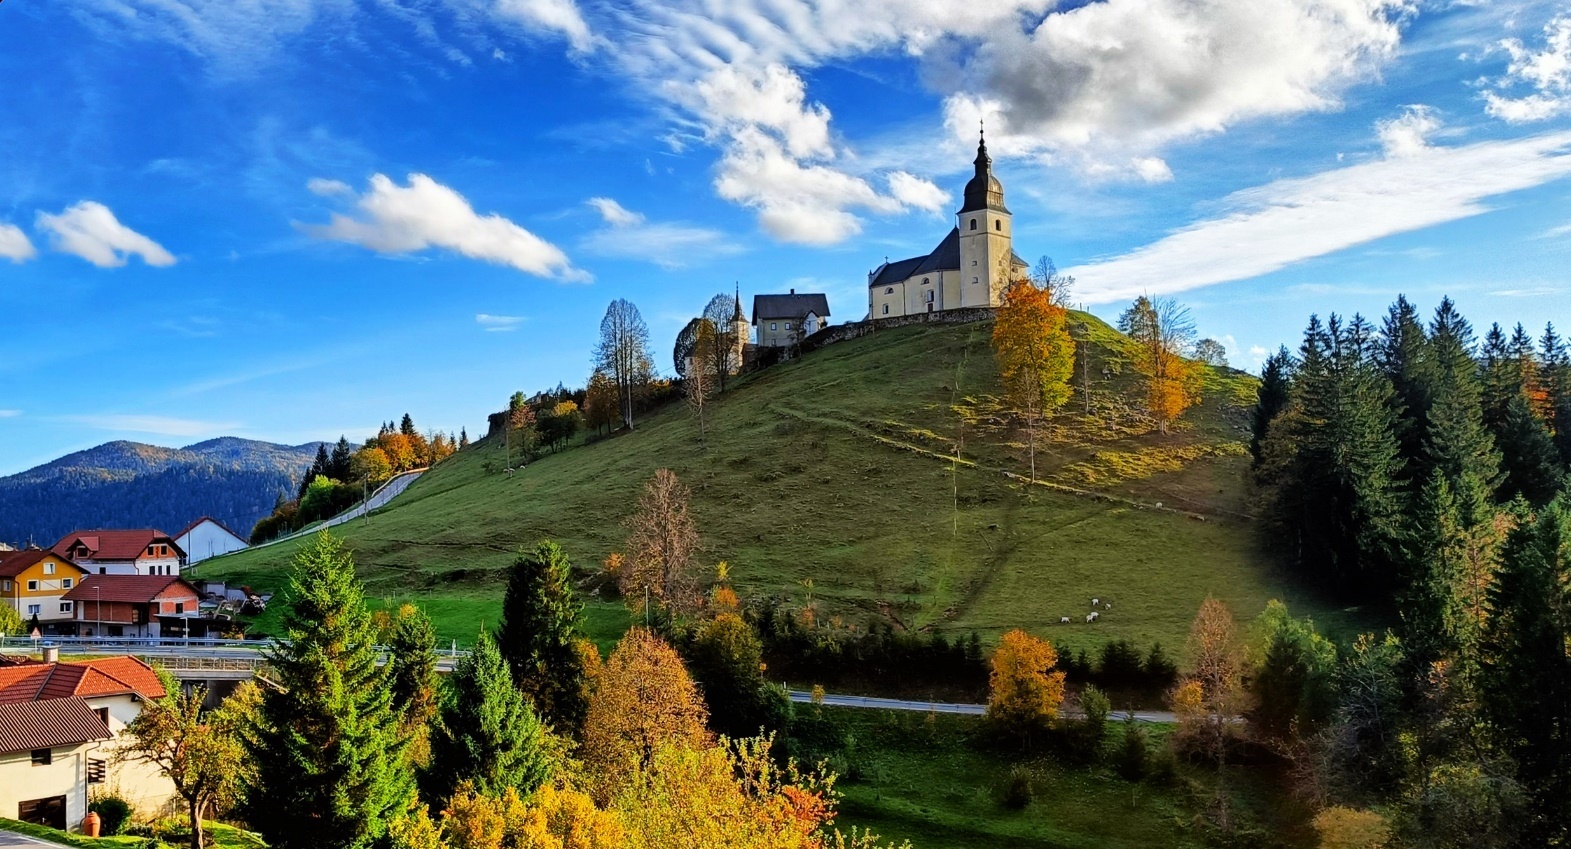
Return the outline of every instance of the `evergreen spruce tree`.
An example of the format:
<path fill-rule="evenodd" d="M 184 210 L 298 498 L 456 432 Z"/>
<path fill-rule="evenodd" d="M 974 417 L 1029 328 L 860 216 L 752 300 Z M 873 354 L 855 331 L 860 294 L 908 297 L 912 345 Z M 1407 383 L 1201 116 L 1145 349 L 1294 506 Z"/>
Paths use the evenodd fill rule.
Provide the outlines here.
<path fill-rule="evenodd" d="M 410 437 L 417 435 L 417 431 L 410 414 L 405 413 L 402 418 L 398 430 L 402 435 Z"/>
<path fill-rule="evenodd" d="M 302 479 L 297 492 L 297 499 L 302 498 L 312 481 L 319 476 L 327 476 L 330 463 L 325 444 L 319 444 L 317 452 L 312 464 Z"/>
<path fill-rule="evenodd" d="M 1478 366 L 1472 355 L 1473 342 L 1471 328 L 1449 299 L 1444 299 L 1430 328 L 1435 365 L 1431 408 L 1428 413 L 1424 444 L 1426 484 L 1434 472 L 1443 475 L 1462 512 L 1462 522 L 1469 527 L 1493 518 L 1490 500 L 1498 482 L 1500 458 L 1483 416 Z M 1497 325 L 1491 332 L 1491 337 L 1499 337 Z"/>
<path fill-rule="evenodd" d="M 425 800 L 433 805 L 445 803 L 462 782 L 469 781 L 481 794 L 498 795 L 511 786 L 525 798 L 549 778 L 551 765 L 544 729 L 525 696 L 514 686 L 510 671 L 490 635 L 482 631 L 469 655 L 463 659 L 452 674 L 431 743 L 432 763 L 422 782 Z"/>
<path fill-rule="evenodd" d="M 393 710 L 401 717 L 400 727 L 407 741 L 408 760 L 413 765 L 422 766 L 429 762 L 429 741 L 430 725 L 438 707 L 439 687 L 436 670 L 435 635 L 431 621 L 418 607 L 406 604 L 399 609 L 386 640 Z"/>
<path fill-rule="evenodd" d="M 1517 765 L 1517 781 L 1528 796 L 1529 815 L 1523 819 L 1522 846 L 1571 846 L 1571 746 L 1571 652 L 1567 652 L 1567 635 L 1571 633 L 1571 513 L 1563 496 L 1532 517 L 1523 517 L 1504 545 L 1501 566 L 1489 596 L 1491 613 L 1484 637 L 1486 685 L 1482 691 L 1495 742 Z"/>
<path fill-rule="evenodd" d="M 1250 449 L 1254 467 L 1261 464 L 1262 448 L 1271 425 L 1288 405 L 1290 398 L 1293 368 L 1292 357 L 1284 346 L 1266 360 L 1262 371 L 1261 382 L 1257 396 L 1257 403 L 1252 414 L 1252 431 Z"/>
<path fill-rule="evenodd" d="M 352 480 L 352 464 L 353 450 L 347 439 L 342 434 L 332 451 L 329 462 L 328 476 L 342 483 L 346 483 Z"/>
<path fill-rule="evenodd" d="M 1417 311 L 1403 295 L 1388 310 L 1375 351 L 1375 363 L 1393 387 L 1393 412 L 1396 417 L 1396 433 L 1408 475 L 1421 473 L 1423 467 L 1423 443 L 1426 417 L 1429 409 L 1431 387 L 1434 377 L 1429 341 Z"/>
<path fill-rule="evenodd" d="M 579 635 L 578 624 L 582 609 L 570 582 L 570 564 L 564 551 L 555 542 L 543 541 L 533 549 L 520 554 L 511 568 L 496 640 L 520 689 L 530 698 L 539 714 L 558 732 L 577 736 L 587 709 L 582 661 L 574 645 Z"/>
<path fill-rule="evenodd" d="M 1403 644 L 1412 682 L 1424 679 L 1437 662 L 1471 657 L 1485 613 L 1483 593 L 1493 572 L 1492 538 L 1480 538 L 1486 530 L 1492 536 L 1492 525 L 1481 528 L 1469 519 L 1466 509 L 1459 504 L 1446 476 L 1436 471 L 1420 493 L 1404 537 L 1404 588 L 1399 597 Z"/>
<path fill-rule="evenodd" d="M 274 849 L 361 849 L 378 844 L 389 821 L 407 810 L 414 796 L 385 668 L 378 667 L 377 635 L 350 557 L 325 530 L 300 550 L 294 562 L 284 620 L 285 639 L 266 652 L 275 688 L 263 688 L 258 720 L 246 738 L 253 771 L 248 776 L 242 813 Z"/>
<path fill-rule="evenodd" d="M 1503 502 L 1520 496 L 1533 506 L 1544 506 L 1555 496 L 1560 487 L 1563 474 L 1556 446 L 1544 424 L 1532 411 L 1525 395 L 1517 394 L 1510 398 L 1499 435 L 1504 471 L 1498 494 Z"/>

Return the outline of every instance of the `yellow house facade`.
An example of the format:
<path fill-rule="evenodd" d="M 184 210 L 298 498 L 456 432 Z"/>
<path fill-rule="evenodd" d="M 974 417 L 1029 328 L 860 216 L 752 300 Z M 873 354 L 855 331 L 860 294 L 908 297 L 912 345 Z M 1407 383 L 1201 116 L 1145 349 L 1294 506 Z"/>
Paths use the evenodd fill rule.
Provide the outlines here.
<path fill-rule="evenodd" d="M 29 624 L 36 617 L 41 629 L 52 633 L 74 632 L 75 624 L 74 602 L 66 600 L 62 597 L 78 584 L 87 573 L 75 564 L 47 550 L 0 551 L 0 602 L 13 609 Z"/>

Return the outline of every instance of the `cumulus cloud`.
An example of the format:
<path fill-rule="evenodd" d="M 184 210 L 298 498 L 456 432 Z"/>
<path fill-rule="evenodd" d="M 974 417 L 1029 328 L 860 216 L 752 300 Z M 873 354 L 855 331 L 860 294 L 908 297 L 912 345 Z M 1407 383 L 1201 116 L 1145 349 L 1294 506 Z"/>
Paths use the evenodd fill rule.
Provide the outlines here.
<path fill-rule="evenodd" d="M 94 201 L 81 201 L 57 214 L 37 213 L 36 228 L 48 234 L 53 250 L 77 256 L 101 268 L 125 266 L 131 256 L 139 256 L 146 265 L 161 267 L 175 265 L 175 257 L 153 240 L 124 226 L 107 206 Z"/>
<path fill-rule="evenodd" d="M 1571 15 L 1561 15 L 1550 21 L 1542 31 L 1542 49 L 1531 49 L 1518 38 L 1502 40 L 1499 46 L 1509 54 L 1510 60 L 1505 76 L 1497 82 L 1495 90 L 1485 92 L 1486 110 L 1493 116 L 1512 123 L 1539 121 L 1571 112 Z M 1527 93 L 1514 96 L 1510 93 L 1526 89 Z"/>
<path fill-rule="evenodd" d="M 823 164 L 805 163 L 791 156 L 776 139 L 753 127 L 740 130 L 723 158 L 715 184 L 719 196 L 757 210 L 759 222 L 764 230 L 780 241 L 811 245 L 831 245 L 861 233 L 862 222 L 850 209 L 863 209 L 887 214 L 901 211 L 901 202 L 877 193 L 867 181 Z"/>
<path fill-rule="evenodd" d="M 306 231 L 317 238 L 348 242 L 385 254 L 408 254 L 439 247 L 471 258 L 508 266 L 539 277 L 585 282 L 591 277 L 571 264 L 563 250 L 498 214 L 479 215 L 462 195 L 424 174 L 409 174 L 407 186 L 401 186 L 381 173 L 371 177 L 369 190 L 355 201 L 359 216 L 334 214 L 327 225 L 305 227 Z"/>
<path fill-rule="evenodd" d="M 640 224 L 645 220 L 642 214 L 630 211 L 613 199 L 606 197 L 593 197 L 586 202 L 596 209 L 607 224 L 618 227 L 625 227 Z"/>
<path fill-rule="evenodd" d="M 525 317 L 517 316 L 494 315 L 481 313 L 475 315 L 475 321 L 485 332 L 510 332 L 515 330 L 525 321 Z"/>
<path fill-rule="evenodd" d="M 1168 164 L 1162 159 L 1158 157 L 1136 157 L 1131 163 L 1134 172 L 1142 181 L 1153 184 L 1173 181 L 1174 176 Z"/>
<path fill-rule="evenodd" d="M 1190 225 L 1130 253 L 1065 270 L 1078 280 L 1077 293 L 1093 304 L 1121 300 L 1145 293 L 1167 293 L 1267 274 L 1295 263 L 1381 238 L 1487 212 L 1486 199 L 1532 187 L 1571 175 L 1571 131 L 1504 141 L 1492 141 L 1457 147 L 1430 147 L 1302 178 L 1281 180 L 1233 194 L 1224 200 L 1225 214 Z"/>
<path fill-rule="evenodd" d="M 593 254 L 649 262 L 667 269 L 699 264 L 705 260 L 738 254 L 743 248 L 719 231 L 675 222 L 648 222 L 643 214 L 629 210 L 613 199 L 605 197 L 590 198 L 588 204 L 596 208 L 608 226 L 585 237 L 581 244 L 583 249 Z"/>
<path fill-rule="evenodd" d="M 1408 105 L 1400 116 L 1376 123 L 1376 132 L 1387 157 L 1413 156 L 1430 149 L 1429 136 L 1441 128 L 1441 122 L 1430 107 L 1423 105 Z"/>
<path fill-rule="evenodd" d="M 935 213 L 943 211 L 953 197 L 930 181 L 902 171 L 895 171 L 888 175 L 889 192 L 892 197 L 906 206 Z"/>
<path fill-rule="evenodd" d="M 0 258 L 5 258 L 14 263 L 21 263 L 36 257 L 36 250 L 29 239 L 21 229 L 13 225 L 0 223 Z"/>

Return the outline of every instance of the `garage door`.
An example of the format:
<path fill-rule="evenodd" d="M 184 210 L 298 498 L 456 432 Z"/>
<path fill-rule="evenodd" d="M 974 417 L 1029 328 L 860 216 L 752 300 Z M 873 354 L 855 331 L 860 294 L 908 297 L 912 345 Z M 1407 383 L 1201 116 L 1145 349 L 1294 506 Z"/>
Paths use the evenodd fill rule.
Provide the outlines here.
<path fill-rule="evenodd" d="M 25 801 L 19 803 L 18 820 L 63 830 L 67 829 L 66 795 L 57 796 Z"/>

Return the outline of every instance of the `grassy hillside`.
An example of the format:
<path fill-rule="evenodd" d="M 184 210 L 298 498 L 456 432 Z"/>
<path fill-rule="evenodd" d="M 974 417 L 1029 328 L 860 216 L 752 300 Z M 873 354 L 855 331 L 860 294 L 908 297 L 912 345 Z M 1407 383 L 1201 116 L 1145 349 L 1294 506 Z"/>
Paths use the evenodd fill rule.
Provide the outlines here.
<path fill-rule="evenodd" d="M 1075 314 L 1090 332 L 1091 415 L 1080 392 L 1042 429 L 1037 451 L 1038 485 L 1026 485 L 1026 441 L 1002 413 L 987 324 L 905 328 L 835 345 L 750 377 L 711 404 L 707 446 L 691 413 L 677 406 L 640 420 L 636 431 L 550 455 L 511 475 L 501 471 L 502 447 L 482 442 L 430 471 L 388 509 L 339 529 L 355 552 L 372 596 L 430 604 L 444 638 L 465 640 L 499 611 L 502 571 L 518 547 L 548 536 L 562 543 L 581 567 L 592 568 L 624 542 L 623 522 L 648 476 L 669 466 L 692 488 L 707 564 L 726 560 L 743 595 L 782 595 L 856 623 L 885 615 L 906 626 L 995 634 L 1012 627 L 1030 627 L 1070 646 L 1091 647 L 1117 635 L 1179 648 L 1199 602 L 1211 592 L 1251 617 L 1273 596 L 1334 626 L 1343 614 L 1323 609 L 1272 569 L 1255 549 L 1244 481 L 1247 404 L 1252 403 L 1254 379 L 1225 369 L 1208 373 L 1204 400 L 1173 435 L 1158 435 L 1140 413 L 1119 334 L 1089 315 Z M 297 542 L 212 560 L 201 572 L 276 587 Z M 593 612 L 597 636 L 608 637 L 625 621 L 612 604 Z M 1095 625 L 1082 622 L 1092 596 L 1114 603 Z"/>

